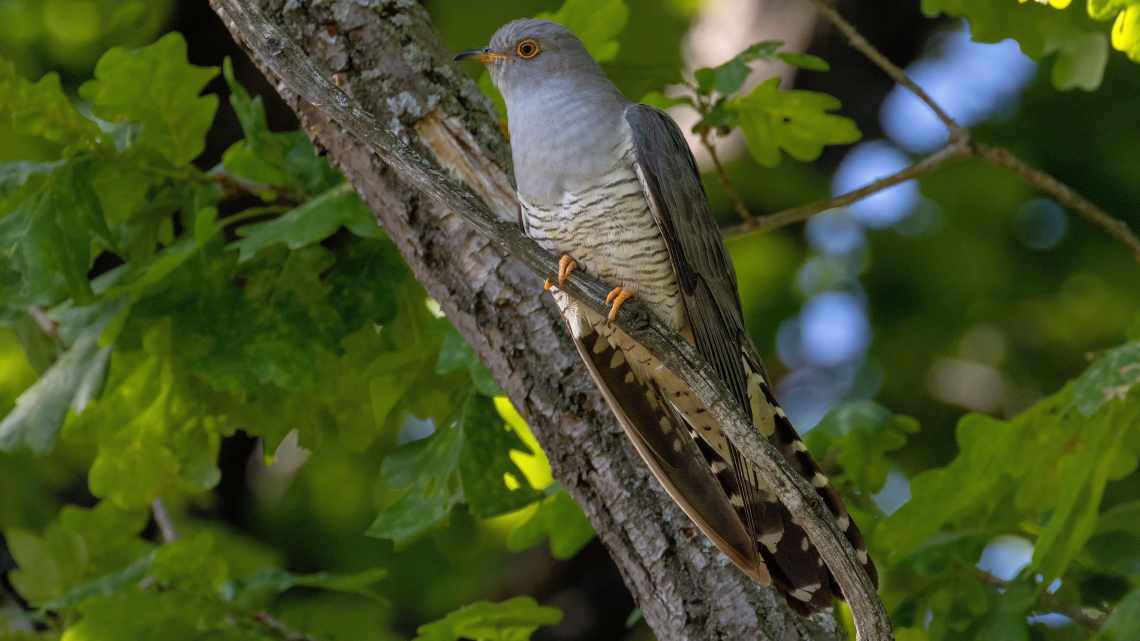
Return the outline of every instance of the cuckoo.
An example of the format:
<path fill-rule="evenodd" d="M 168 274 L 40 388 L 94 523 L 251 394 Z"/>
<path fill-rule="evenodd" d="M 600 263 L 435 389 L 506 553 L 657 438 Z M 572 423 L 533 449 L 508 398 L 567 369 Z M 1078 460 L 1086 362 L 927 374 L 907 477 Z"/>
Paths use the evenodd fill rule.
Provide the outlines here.
<path fill-rule="evenodd" d="M 664 488 L 705 535 L 746 574 L 764 586 L 774 585 L 795 609 L 806 614 L 828 606 L 842 593 L 801 527 L 687 387 L 643 347 L 611 323 L 625 301 L 634 296 L 695 346 L 722 378 L 756 426 L 814 486 L 873 577 L 875 573 L 856 525 L 773 396 L 770 380 L 745 329 L 734 270 L 708 204 L 693 156 L 680 129 L 664 111 L 626 100 L 572 32 L 550 21 L 523 18 L 500 27 L 487 47 L 463 52 L 456 59 L 474 58 L 485 64 L 505 101 L 521 222 L 526 234 L 559 258 L 557 285 L 547 283 L 583 361 L 630 440 Z M 608 317 L 596 314 L 559 289 L 576 269 L 589 272 L 611 286 Z"/>

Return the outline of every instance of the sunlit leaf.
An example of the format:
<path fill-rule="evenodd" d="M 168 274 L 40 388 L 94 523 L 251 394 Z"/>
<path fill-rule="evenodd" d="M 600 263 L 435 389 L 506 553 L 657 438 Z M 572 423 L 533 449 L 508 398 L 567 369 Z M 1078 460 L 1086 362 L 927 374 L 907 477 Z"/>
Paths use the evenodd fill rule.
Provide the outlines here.
<path fill-rule="evenodd" d="M 862 135 L 852 120 L 828 112 L 841 108 L 840 102 L 830 95 L 802 90 L 780 90 L 778 78 L 772 78 L 758 86 L 746 96 L 730 99 L 727 104 L 728 109 L 735 113 L 752 157 L 763 166 L 774 166 L 779 163 L 781 150 L 800 162 L 816 160 L 826 145 L 848 144 L 857 141 Z"/>
<path fill-rule="evenodd" d="M 538 627 L 558 624 L 562 618 L 562 613 L 556 608 L 540 606 L 531 597 L 518 597 L 497 603 L 482 601 L 465 606 L 449 614 L 441 620 L 420 626 L 414 641 L 458 641 L 465 638 L 474 641 L 527 641 Z"/>
<path fill-rule="evenodd" d="M 565 0 L 561 7 L 555 13 L 540 13 L 535 17 L 552 21 L 562 25 L 577 35 L 593 58 L 599 62 L 607 62 L 616 58 L 619 50 L 618 37 L 624 29 L 629 17 L 629 10 L 623 0 Z"/>
<path fill-rule="evenodd" d="M 199 95 L 206 84 L 217 75 L 217 68 L 198 67 L 188 63 L 186 42 L 176 31 L 161 38 L 153 44 L 136 50 L 114 48 L 106 52 L 95 67 L 95 79 L 81 86 L 80 95 L 90 103 L 94 114 L 110 122 L 129 124 L 138 129 L 127 138 L 132 146 L 157 153 L 173 164 L 182 165 L 196 158 L 204 149 L 206 133 L 212 123 L 218 103 L 217 95 Z"/>
<path fill-rule="evenodd" d="M 572 558 L 594 538 L 594 530 L 579 507 L 564 489 L 559 489 L 538 503 L 533 512 L 527 519 L 512 530 L 507 538 L 507 545 L 512 550 L 519 551 L 535 547 L 548 537 L 551 554 L 554 558 L 564 560 Z"/>

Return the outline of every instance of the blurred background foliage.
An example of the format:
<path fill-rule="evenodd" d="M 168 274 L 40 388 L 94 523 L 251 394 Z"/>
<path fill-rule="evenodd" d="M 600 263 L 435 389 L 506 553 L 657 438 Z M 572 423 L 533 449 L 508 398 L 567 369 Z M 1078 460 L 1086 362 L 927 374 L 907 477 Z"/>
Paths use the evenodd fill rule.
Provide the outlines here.
<path fill-rule="evenodd" d="M 0 3 L 0 547 L 0 638 L 89 640 L 151 637 L 282 638 L 284 626 L 323 639 L 519 639 L 648 639 L 652 636 L 579 509 L 551 478 L 544 454 L 476 358 L 424 294 L 360 202 L 296 129 L 297 124 L 201 0 L 9 0 Z M 1010 174 L 968 160 L 790 229 L 729 237 L 748 324 L 777 381 L 782 402 L 852 506 L 883 574 L 883 594 L 902 639 L 1140 639 L 1140 313 L 1137 265 L 1124 248 Z M 827 61 L 830 71 L 796 70 L 770 55 L 741 59 L 754 73 L 704 93 L 733 113 L 713 138 L 735 189 L 752 212 L 771 212 L 852 189 L 912 162 L 945 142 L 945 133 L 928 112 L 798 4 L 721 0 L 507 0 L 491 3 L 425 1 L 449 48 L 477 47 L 508 19 L 545 12 L 588 29 L 609 73 L 628 96 L 666 102 L 686 95 L 682 70 L 723 65 L 755 42 L 777 40 Z M 841 3 L 858 28 L 980 138 L 1008 148 L 1139 227 L 1140 1 L 1016 2 L 922 0 L 883 11 L 874 2 Z M 776 149 L 756 124 L 783 105 L 791 89 L 836 97 L 806 99 L 846 121 L 814 129 L 818 146 Z M 693 137 L 715 212 L 727 228 L 739 220 L 697 137 Z M 170 542 L 154 512 L 157 497 L 177 536 Z M 699 116 L 679 103 L 671 110 L 689 127 Z M 785 92 L 761 83 L 778 74 Z"/>

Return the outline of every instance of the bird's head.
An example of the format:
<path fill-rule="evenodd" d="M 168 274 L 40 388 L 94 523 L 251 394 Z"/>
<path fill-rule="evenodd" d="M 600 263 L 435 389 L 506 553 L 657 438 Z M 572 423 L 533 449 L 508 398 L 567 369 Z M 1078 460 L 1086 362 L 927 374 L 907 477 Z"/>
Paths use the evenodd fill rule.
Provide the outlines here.
<path fill-rule="evenodd" d="M 532 19 L 519 19 L 506 24 L 496 31 L 487 47 L 463 51 L 454 60 L 474 59 L 480 61 L 488 68 L 493 82 L 510 105 L 512 99 L 526 95 L 553 80 L 573 82 L 603 78 L 604 74 L 578 38 L 563 26 L 546 20 Z"/>

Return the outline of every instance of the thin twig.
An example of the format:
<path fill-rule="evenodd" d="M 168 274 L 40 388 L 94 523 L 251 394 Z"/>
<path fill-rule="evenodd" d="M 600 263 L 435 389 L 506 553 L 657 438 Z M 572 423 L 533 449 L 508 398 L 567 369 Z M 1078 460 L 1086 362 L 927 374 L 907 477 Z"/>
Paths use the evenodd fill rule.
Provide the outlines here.
<path fill-rule="evenodd" d="M 260 610 L 252 613 L 253 620 L 265 627 L 285 641 L 316 641 L 318 640 L 302 631 L 295 630 L 266 611 Z"/>
<path fill-rule="evenodd" d="M 292 629 L 265 610 L 248 612 L 253 621 L 265 627 L 285 641 L 319 641 L 303 632 Z M 151 511 L 160 533 L 161 543 L 168 544 L 178 540 L 178 534 L 162 499 L 156 497 L 151 504 Z"/>
<path fill-rule="evenodd" d="M 1138 262 L 1140 262 L 1140 240 L 1126 222 L 1116 218 L 1094 204 L 1060 180 L 1045 172 L 1029 165 L 1016 156 L 1008 149 L 977 143 L 971 145 L 975 154 L 991 163 L 1011 170 L 1020 176 L 1027 182 L 1051 196 L 1059 203 L 1074 211 L 1094 224 L 1100 226 L 1110 235 L 1132 250 Z"/>
<path fill-rule="evenodd" d="M 908 89 L 924 103 L 949 130 L 950 143 L 962 142 L 968 139 L 968 131 L 960 126 L 930 95 L 901 69 L 871 44 L 826 0 L 811 0 L 823 17 L 833 24 L 848 40 L 850 45 L 870 60 L 898 84 Z"/>
<path fill-rule="evenodd" d="M 400 139 L 392 130 L 337 87 L 294 42 L 253 3 L 242 0 L 211 0 L 211 5 L 233 33 L 243 34 L 250 54 L 277 85 L 317 109 L 363 143 L 408 185 L 439 205 L 459 215 L 499 251 L 514 258 L 541 279 L 555 277 L 556 259 L 510 221 L 516 212 L 494 212 L 481 197 L 421 153 L 417 147 Z M 836 580 L 850 605 L 860 641 L 886 641 L 892 638 L 889 618 L 870 578 L 838 524 L 814 488 L 753 425 L 722 379 L 692 344 L 655 318 L 642 304 L 630 300 L 614 324 L 649 351 L 689 386 L 765 483 L 798 520 Z M 566 282 L 563 290 L 596 314 L 608 313 L 604 300 L 610 289 L 585 271 Z"/>
<path fill-rule="evenodd" d="M 160 536 L 163 543 L 170 543 L 178 539 L 178 533 L 161 498 L 155 498 L 152 502 L 151 507 L 152 515 L 159 530 Z"/>
<path fill-rule="evenodd" d="M 947 146 L 920 161 L 893 174 L 879 179 L 862 187 L 832 198 L 821 200 L 756 218 L 752 224 L 742 224 L 723 230 L 727 236 L 739 236 L 768 231 L 792 224 L 804 221 L 817 214 L 854 203 L 875 193 L 933 171 L 954 160 L 971 155 L 971 149 L 966 145 L 955 143 Z"/>
<path fill-rule="evenodd" d="M 742 226 L 751 227 L 756 224 L 756 219 L 750 211 L 739 194 L 733 186 L 721 162 L 714 143 L 710 140 L 709 131 L 705 130 L 700 135 L 700 141 L 707 150 L 712 161 L 723 188 L 733 207 L 742 221 Z"/>
<path fill-rule="evenodd" d="M 1140 239 L 1126 222 L 1113 216 L 1055 177 L 1026 163 L 1007 149 L 970 141 L 970 130 L 962 127 L 912 79 L 871 44 L 825 0 L 811 0 L 823 16 L 844 34 L 853 48 L 859 51 L 901 86 L 906 87 L 931 109 L 949 131 L 949 144 L 938 152 L 899 172 L 837 197 L 754 218 L 725 231 L 731 235 L 767 231 L 805 220 L 819 213 L 850 204 L 884 189 L 942 167 L 950 160 L 972 156 L 981 158 L 992 164 L 1012 170 L 1029 183 L 1105 231 L 1128 248 L 1140 263 Z"/>

